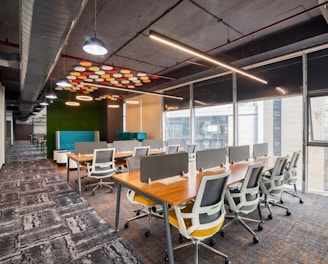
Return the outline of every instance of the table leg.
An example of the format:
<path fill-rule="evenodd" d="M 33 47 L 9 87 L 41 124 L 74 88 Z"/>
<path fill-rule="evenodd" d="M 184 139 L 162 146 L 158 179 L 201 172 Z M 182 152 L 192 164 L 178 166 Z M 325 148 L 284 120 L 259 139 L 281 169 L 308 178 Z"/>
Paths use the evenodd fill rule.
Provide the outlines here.
<path fill-rule="evenodd" d="M 168 260 L 170 264 L 173 264 L 174 262 L 173 250 L 172 243 L 171 235 L 170 226 L 168 218 L 168 207 L 167 203 L 163 202 L 162 207 L 163 205 L 164 217 L 164 221 L 165 229 L 167 244 Z"/>
<path fill-rule="evenodd" d="M 77 175 L 78 189 L 80 196 L 81 194 L 81 180 L 80 169 L 80 165 L 78 161 L 77 164 Z M 69 165 L 68 163 L 68 167 L 69 169 Z"/>
<path fill-rule="evenodd" d="M 71 158 L 67 157 L 67 182 L 69 182 L 69 177 L 70 169 L 69 165 L 70 163 L 70 159 Z"/>
<path fill-rule="evenodd" d="M 258 206 L 258 212 L 260 220 L 261 222 L 263 220 L 262 216 L 261 205 L 261 201 L 259 201 Z"/>
<path fill-rule="evenodd" d="M 118 229 L 119 220 L 120 208 L 121 192 L 121 187 L 122 187 L 120 183 L 118 184 L 117 193 L 117 197 L 116 210 L 115 225 L 115 229 L 118 233 L 119 230 Z"/>

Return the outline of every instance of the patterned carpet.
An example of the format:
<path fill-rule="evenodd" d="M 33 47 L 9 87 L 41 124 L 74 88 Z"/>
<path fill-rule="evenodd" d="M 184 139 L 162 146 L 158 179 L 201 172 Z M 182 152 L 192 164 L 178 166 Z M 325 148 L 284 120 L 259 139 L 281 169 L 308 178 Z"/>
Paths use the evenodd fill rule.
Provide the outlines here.
<path fill-rule="evenodd" d="M 302 194 L 304 203 L 300 204 L 298 200 L 288 194 L 284 195 L 284 204 L 291 210 L 291 215 L 286 217 L 286 210 L 273 206 L 273 220 L 267 220 L 268 210 L 263 207 L 263 231 L 258 231 L 256 222 L 249 225 L 257 232 L 259 244 L 254 244 L 251 235 L 239 224 L 233 225 L 226 229 L 224 238 L 219 233 L 213 237 L 216 249 L 220 250 L 228 255 L 233 264 L 279 264 L 283 263 L 294 264 L 328 264 L 328 196 L 311 193 Z M 121 214 L 119 226 L 121 237 L 128 242 L 130 247 L 137 252 L 144 263 L 151 264 L 168 263 L 164 261 L 166 246 L 166 241 L 162 219 L 154 218 L 152 222 L 151 235 L 147 238 L 144 234 L 148 223 L 146 218 L 132 222 L 126 230 L 124 226 L 126 219 L 136 214 L 132 211 L 139 207 L 126 199 L 126 190 L 123 190 L 121 200 Z M 117 186 L 114 186 L 114 193 L 108 193 L 104 187 L 97 190 L 96 195 L 92 195 L 90 190 L 86 191 L 82 188 L 82 195 L 98 213 L 105 220 L 113 226 L 115 222 L 115 215 Z M 191 247 L 174 251 L 175 264 L 184 264 L 194 263 L 195 248 Z M 208 250 L 201 248 L 199 252 L 199 264 L 213 264 L 224 263 L 223 258 L 214 254 Z M 179 245 L 177 228 L 171 228 L 173 246 Z M 77 190 L 76 177 L 76 170 L 71 170 L 70 184 Z M 66 179 L 66 166 L 56 166 L 63 178 Z M 251 214 L 251 217 L 257 218 L 257 212 Z M 82 182 L 82 187 L 86 182 L 85 178 Z"/>
<path fill-rule="evenodd" d="M 32 145 L 21 144 L 12 147 L 8 163 L 0 170 L 0 263 L 113 263 L 142 263 L 139 258 L 113 229 L 89 204 L 84 198 L 79 196 L 77 192 L 65 182 L 63 178 L 47 159 Z"/>
<path fill-rule="evenodd" d="M 10 159 L 0 172 L 0 263 L 117 263 L 142 263 L 153 264 L 164 263 L 166 243 L 162 219 L 154 218 L 149 238 L 144 235 L 147 225 L 147 218 L 130 223 L 130 228 L 124 229 L 125 219 L 134 216 L 133 210 L 137 208 L 126 199 L 126 195 L 122 195 L 121 206 L 120 231 L 119 235 L 113 231 L 112 226 L 114 226 L 117 188 L 114 188 L 114 193 L 109 193 L 103 188 L 97 190 L 96 195 L 91 195 L 91 191 L 82 191 L 82 198 L 76 193 L 76 171 L 71 171 L 70 186 L 66 184 L 66 166 L 55 166 L 31 146 L 17 145 L 12 148 Z M 214 235 L 215 247 L 228 255 L 233 264 L 279 264 L 283 263 L 300 264 L 328 264 L 328 196 L 309 193 L 302 195 L 305 204 L 301 204 L 294 198 L 285 194 L 284 202 L 293 214 L 287 217 L 284 210 L 273 206 L 273 220 L 267 220 L 267 210 L 263 209 L 264 218 L 263 231 L 256 231 L 260 241 L 257 245 L 252 242 L 252 236 L 239 225 L 234 225 L 225 231 L 225 237 Z M 194 263 L 194 247 L 189 247 L 174 252 L 175 264 Z M 199 264 L 211 264 L 224 263 L 223 259 L 207 250 L 200 248 Z M 171 228 L 173 245 L 179 245 L 177 229 Z M 252 228 L 256 229 L 257 224 L 251 224 Z"/>

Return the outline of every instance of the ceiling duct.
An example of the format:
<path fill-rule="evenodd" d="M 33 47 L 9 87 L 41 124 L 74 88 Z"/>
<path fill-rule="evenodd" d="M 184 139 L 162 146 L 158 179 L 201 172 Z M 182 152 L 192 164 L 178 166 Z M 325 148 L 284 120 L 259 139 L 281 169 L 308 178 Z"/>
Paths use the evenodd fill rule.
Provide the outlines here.
<path fill-rule="evenodd" d="M 21 20 L 20 31 L 21 65 L 20 84 L 21 90 L 20 94 L 22 102 L 32 102 L 36 101 L 47 80 L 49 75 L 52 71 L 54 66 L 59 58 L 61 50 L 76 21 L 82 12 L 88 0 L 67 1 L 38 0 L 28 0 L 24 1 L 20 1 L 20 14 Z M 33 109 L 32 103 L 23 104 L 21 109 L 23 113 L 30 113 Z"/>
<path fill-rule="evenodd" d="M 320 6 L 320 10 L 322 14 L 322 15 L 328 24 L 328 1 L 326 0 L 318 0 L 318 4 L 322 6 Z M 321 5 L 322 4 L 324 5 Z"/>

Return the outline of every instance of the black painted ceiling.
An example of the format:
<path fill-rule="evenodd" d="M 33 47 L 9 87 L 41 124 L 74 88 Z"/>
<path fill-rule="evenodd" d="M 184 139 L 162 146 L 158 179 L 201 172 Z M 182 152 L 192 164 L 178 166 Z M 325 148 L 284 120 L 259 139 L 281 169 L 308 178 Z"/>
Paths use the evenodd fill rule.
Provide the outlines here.
<path fill-rule="evenodd" d="M 2 0 L 0 12 L 0 80 L 5 89 L 7 110 L 12 110 L 17 119 L 26 120 L 50 88 L 50 79 L 54 85 L 55 80 L 69 73 L 80 60 L 87 60 L 99 65 L 106 65 L 159 76 L 151 82 L 135 89 L 155 92 L 177 84 L 218 73 L 225 70 L 180 52 L 149 39 L 149 31 L 154 30 L 239 67 L 328 42 L 328 26 L 325 18 L 327 10 L 322 0 L 274 0 L 255 0 L 251 1 L 235 0 L 228 1 L 222 0 L 141 0 L 137 1 L 123 0 L 110 1 L 104 0 L 97 0 L 95 13 L 95 1 L 77 0 L 56 1 L 48 0 Z M 109 53 L 103 56 L 88 55 L 81 49 L 85 39 L 94 35 L 96 17 L 97 37 L 103 41 L 109 49 Z M 129 92 L 101 89 L 96 92 L 118 94 L 125 98 L 134 94 L 133 89 Z"/>

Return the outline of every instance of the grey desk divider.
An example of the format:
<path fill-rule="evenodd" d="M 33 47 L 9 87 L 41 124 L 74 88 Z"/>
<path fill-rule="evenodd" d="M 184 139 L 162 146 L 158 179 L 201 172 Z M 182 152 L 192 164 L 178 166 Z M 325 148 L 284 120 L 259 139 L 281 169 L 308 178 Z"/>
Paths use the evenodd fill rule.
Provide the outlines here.
<path fill-rule="evenodd" d="M 150 183 L 151 181 L 158 180 L 174 176 L 181 175 L 188 173 L 189 162 L 188 159 L 189 156 L 187 152 L 177 152 L 179 153 L 167 154 L 163 154 L 147 156 L 141 158 L 140 165 L 140 178 L 141 182 L 146 183 Z"/>
<path fill-rule="evenodd" d="M 244 161 L 249 160 L 250 156 L 250 146 L 248 145 L 245 145 L 241 146 L 230 146 L 229 149 L 229 163 L 233 164 L 234 163 L 241 161 Z"/>
<path fill-rule="evenodd" d="M 162 147 L 166 144 L 164 144 L 163 140 L 151 139 L 147 140 L 147 139 L 142 141 L 142 146 L 150 146 L 150 149 L 159 149 L 164 148 Z"/>
<path fill-rule="evenodd" d="M 226 159 L 227 155 L 226 152 L 226 148 L 217 148 L 215 149 L 211 149 L 201 150 L 196 152 L 196 170 L 198 171 L 202 171 L 211 168 L 221 166 L 225 164 L 226 164 Z"/>
<path fill-rule="evenodd" d="M 74 153 L 77 154 L 92 154 L 94 153 L 94 149 L 101 149 L 108 148 L 108 145 L 106 141 L 100 141 L 96 142 L 76 142 L 74 145 Z"/>
<path fill-rule="evenodd" d="M 138 147 L 141 146 L 141 142 L 140 142 L 137 140 L 120 140 L 116 141 L 113 141 L 113 145 L 116 151 L 120 152 L 125 151 L 133 151 L 134 149 L 134 147 Z"/>
<path fill-rule="evenodd" d="M 268 155 L 268 143 L 257 143 L 259 144 L 254 144 L 253 147 L 253 156 L 254 158 L 266 156 Z"/>

